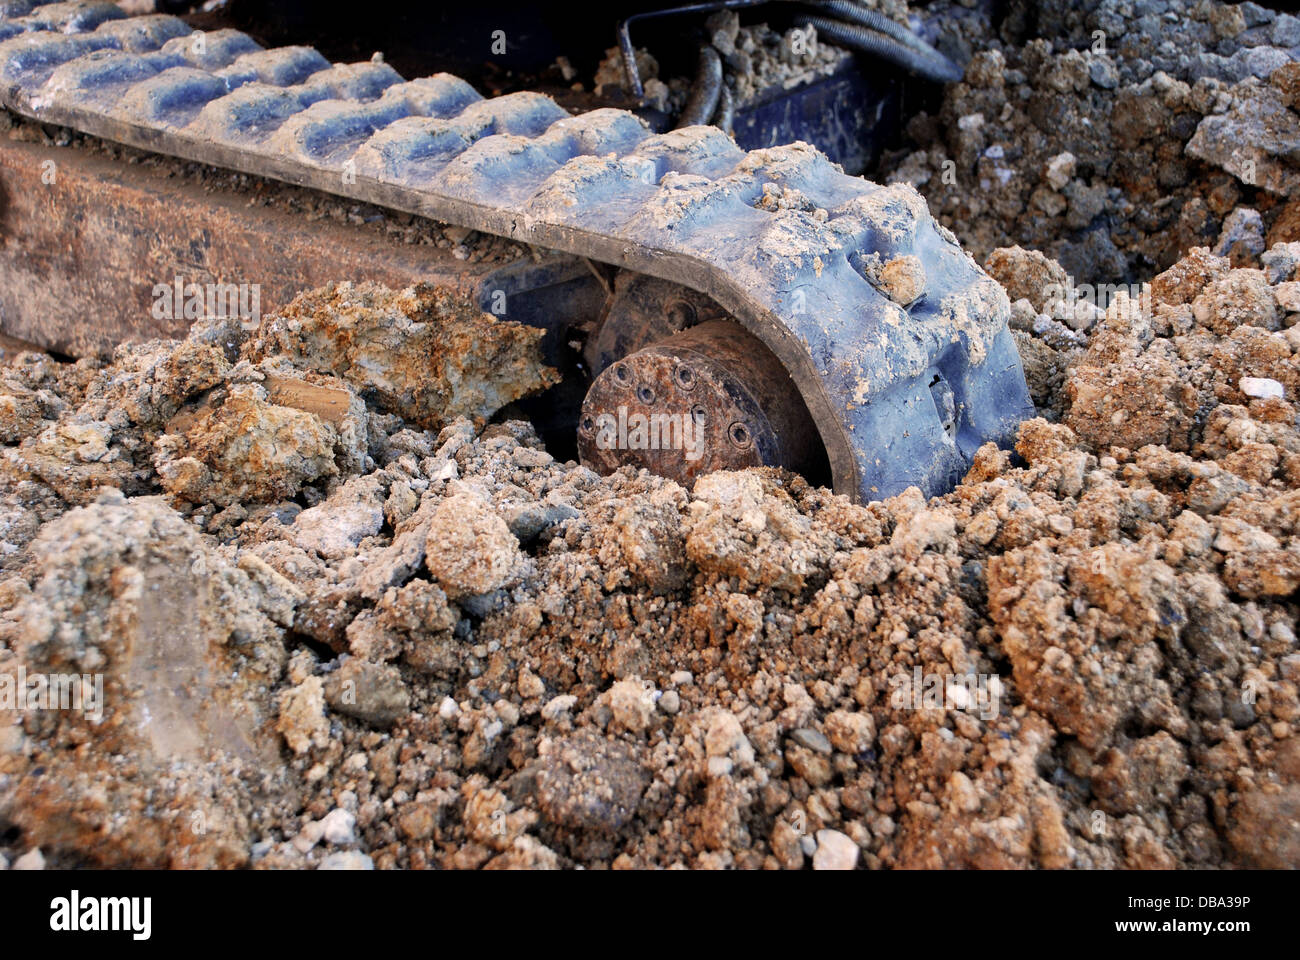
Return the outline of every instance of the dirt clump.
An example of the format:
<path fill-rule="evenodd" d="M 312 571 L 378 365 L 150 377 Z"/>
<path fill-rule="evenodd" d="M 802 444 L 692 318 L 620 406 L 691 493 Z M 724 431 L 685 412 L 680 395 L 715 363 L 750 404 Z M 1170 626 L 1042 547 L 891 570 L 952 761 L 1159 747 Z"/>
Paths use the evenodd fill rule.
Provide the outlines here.
<path fill-rule="evenodd" d="M 380 408 L 424 428 L 436 430 L 462 415 L 482 425 L 490 414 L 521 397 L 556 383 L 557 375 L 542 364 L 538 347 L 542 330 L 497 320 L 462 297 L 443 289 L 423 285 L 396 293 L 376 284 L 343 284 L 299 296 L 278 315 L 267 318 L 246 344 L 245 356 L 254 363 L 269 355 L 286 360 L 297 369 L 339 377 L 357 391 L 372 395 Z"/>
<path fill-rule="evenodd" d="M 248 863 L 257 800 L 269 790 L 283 796 L 295 788 L 284 779 L 271 729 L 270 690 L 279 678 L 285 656 L 283 635 L 301 595 L 293 585 L 251 556 L 235 561 L 157 497 L 128 498 L 107 488 L 94 501 L 44 525 L 30 548 L 38 566 L 34 583 L 15 577 L 4 583 L 13 605 L 5 621 L 0 668 L 10 678 L 26 673 L 44 678 L 49 692 L 56 676 L 72 683 L 28 713 L 26 726 L 6 727 L 8 746 L 0 762 L 6 788 L 0 806 L 31 845 L 64 851 L 72 862 L 151 867 L 238 867 Z"/>

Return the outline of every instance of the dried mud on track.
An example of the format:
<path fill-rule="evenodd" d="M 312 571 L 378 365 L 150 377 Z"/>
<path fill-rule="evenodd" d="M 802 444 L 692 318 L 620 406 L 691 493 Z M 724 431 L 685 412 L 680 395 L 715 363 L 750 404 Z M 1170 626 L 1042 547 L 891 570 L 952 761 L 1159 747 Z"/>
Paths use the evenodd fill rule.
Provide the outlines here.
<path fill-rule="evenodd" d="M 1076 331 L 1020 296 L 1057 265 L 1018 249 L 996 251 L 987 266 L 1012 293 L 1032 382 L 1048 418 L 1025 423 L 1014 452 L 986 447 L 954 493 L 928 502 L 914 492 L 862 507 L 771 469 L 709 475 L 690 489 L 628 469 L 606 478 L 548 455 L 526 422 L 488 422 L 495 408 L 550 381 L 530 329 L 494 321 L 439 293 L 344 285 L 306 294 L 248 334 L 233 324 L 201 323 L 187 340 L 123 346 L 109 363 L 9 353 L 1 370 L 0 673 L 104 675 L 102 720 L 73 711 L 28 711 L 0 729 L 0 811 L 8 858 L 65 865 L 319 867 L 953 867 L 1279 866 L 1300 864 L 1300 657 L 1295 644 L 1300 469 L 1297 247 L 1278 246 L 1247 268 L 1199 249 L 1153 281 L 1150 303 L 1119 301 Z"/>

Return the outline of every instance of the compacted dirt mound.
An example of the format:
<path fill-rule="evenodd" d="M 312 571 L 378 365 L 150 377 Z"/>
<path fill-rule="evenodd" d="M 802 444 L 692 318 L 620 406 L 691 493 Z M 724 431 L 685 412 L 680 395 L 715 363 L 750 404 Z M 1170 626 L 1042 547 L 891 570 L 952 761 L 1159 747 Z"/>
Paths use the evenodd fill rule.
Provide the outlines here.
<path fill-rule="evenodd" d="M 1293 402 L 1300 383 L 1300 250 L 1284 244 L 1241 266 L 1201 248 L 1104 311 L 1054 303 L 1042 289 L 1066 276 L 1054 261 L 1019 249 L 995 250 L 988 265 L 1016 302 L 1016 330 L 1044 416 L 1023 425 L 1014 452 L 987 446 L 953 494 L 927 502 L 916 490 L 863 507 L 776 470 L 712 473 L 689 488 L 627 468 L 607 478 L 550 457 L 527 422 L 489 422 L 495 408 L 551 382 L 531 331 L 484 317 L 436 292 L 341 285 L 307 294 L 254 331 L 203 323 L 184 341 L 124 346 L 107 365 L 19 353 L 0 366 L 0 607 L 0 672 L 102 677 L 102 711 L 36 710 L 0 714 L 0 822 L 8 860 L 33 850 L 55 864 L 299 867 L 1114 867 L 1300 865 L 1300 661 L 1295 632 L 1300 565 L 1300 436 Z"/>

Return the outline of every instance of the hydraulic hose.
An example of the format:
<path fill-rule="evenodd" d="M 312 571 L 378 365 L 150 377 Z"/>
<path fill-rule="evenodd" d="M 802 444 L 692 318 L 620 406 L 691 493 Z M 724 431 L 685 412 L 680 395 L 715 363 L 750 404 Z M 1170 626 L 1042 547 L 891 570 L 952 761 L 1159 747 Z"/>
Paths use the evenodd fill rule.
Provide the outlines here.
<path fill-rule="evenodd" d="M 723 71 L 720 55 L 710 46 L 701 46 L 699 56 L 696 77 L 686 104 L 678 120 L 677 128 L 696 125 L 707 124 L 717 111 L 723 85 Z"/>
<path fill-rule="evenodd" d="M 818 16 L 799 15 L 795 21 L 801 26 L 813 26 L 819 36 L 833 43 L 851 48 L 894 64 L 916 75 L 938 83 L 949 83 L 962 80 L 963 70 L 942 54 L 912 34 L 915 43 L 901 41 L 893 35 L 856 23 L 847 23 Z"/>
<path fill-rule="evenodd" d="M 712 123 L 730 136 L 733 132 L 735 113 L 735 98 L 730 88 L 724 82 L 720 89 L 719 103 Z"/>
<path fill-rule="evenodd" d="M 934 49 L 908 27 L 884 15 L 877 10 L 864 8 L 854 0 L 804 0 L 809 5 L 815 7 L 831 18 L 850 23 L 855 23 L 885 34 L 919 51 L 926 52 Z"/>

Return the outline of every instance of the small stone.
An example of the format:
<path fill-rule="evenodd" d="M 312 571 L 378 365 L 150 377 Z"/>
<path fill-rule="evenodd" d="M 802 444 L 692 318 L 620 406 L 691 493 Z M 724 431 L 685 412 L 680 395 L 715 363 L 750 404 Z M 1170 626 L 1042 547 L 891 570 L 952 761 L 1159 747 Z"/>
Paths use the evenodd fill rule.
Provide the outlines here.
<path fill-rule="evenodd" d="M 1277 284 L 1274 288 L 1274 294 L 1279 306 L 1287 312 L 1292 313 L 1300 312 L 1300 282 L 1294 281 L 1289 281 Z"/>
<path fill-rule="evenodd" d="M 992 510 L 983 510 L 966 525 L 965 534 L 971 541 L 980 546 L 985 546 L 992 541 L 999 531 L 999 522 Z"/>
<path fill-rule="evenodd" d="M 281 692 L 279 696 L 279 712 L 277 727 L 294 753 L 302 754 L 314 747 L 322 747 L 329 741 L 329 722 L 325 715 L 325 701 L 323 693 L 323 683 L 319 677 L 309 677 L 297 685 Z"/>
<path fill-rule="evenodd" d="M 417 802 L 404 805 L 396 816 L 396 824 L 400 833 L 410 840 L 417 841 L 426 839 L 432 835 L 437 826 L 439 809 L 435 804 L 427 802 Z"/>
<path fill-rule="evenodd" d="M 835 773 L 827 756 L 795 743 L 791 743 L 785 748 L 784 756 L 791 769 L 811 787 L 819 788 L 829 784 Z"/>
<path fill-rule="evenodd" d="M 817 753 L 824 755 L 830 755 L 833 751 L 832 745 L 826 736 L 814 729 L 805 727 L 794 730 L 791 734 L 791 738 L 797 743 Z"/>
<path fill-rule="evenodd" d="M 816 849 L 813 855 L 813 870 L 851 870 L 856 867 L 860 852 L 858 845 L 849 837 L 843 833 L 830 829 L 823 829 L 816 832 Z"/>
<path fill-rule="evenodd" d="M 729 757 L 751 762 L 753 758 L 753 750 L 738 718 L 728 710 L 721 708 L 714 708 L 703 718 L 707 725 L 703 739 L 707 757 Z"/>
<path fill-rule="evenodd" d="M 1224 552 L 1244 552 L 1251 553 L 1269 550 L 1276 550 L 1280 548 L 1280 542 L 1270 534 L 1249 523 L 1233 517 L 1221 517 L 1218 522 L 1219 531 L 1214 543 L 1215 549 Z"/>
<path fill-rule="evenodd" d="M 340 493 L 326 502 L 302 511 L 285 532 L 290 540 L 306 550 L 315 550 L 322 558 L 339 559 L 355 553 L 360 542 L 365 538 L 379 533 L 384 521 L 382 503 L 361 494 L 362 484 L 354 482 L 345 486 Z"/>
<path fill-rule="evenodd" d="M 536 800 L 542 816 L 550 823 L 579 833 L 607 835 L 617 832 L 635 816 L 650 779 L 634 751 L 626 742 L 606 739 L 589 729 L 573 737 L 553 740 L 539 754 L 536 766 Z"/>
<path fill-rule="evenodd" d="M 1051 158 L 1046 167 L 1045 178 L 1053 190 L 1059 191 L 1063 189 L 1075 175 L 1077 162 L 1075 156 L 1069 152 L 1064 152 Z"/>
<path fill-rule="evenodd" d="M 481 497 L 467 493 L 459 493 L 440 502 L 428 528 L 425 563 L 430 573 L 453 601 L 465 596 L 486 594 L 503 587 L 510 581 L 523 561 L 518 542 L 506 523 Z"/>
<path fill-rule="evenodd" d="M 1236 36 L 1246 29 L 1246 19 L 1244 15 L 1237 7 L 1224 4 L 1216 4 L 1211 6 L 1207 16 L 1217 38 L 1230 38 Z"/>
<path fill-rule="evenodd" d="M 299 852 L 305 855 L 317 845 L 322 837 L 324 830 L 321 821 L 307 821 L 291 842 L 294 848 Z"/>
<path fill-rule="evenodd" d="M 1228 717 L 1237 729 L 1244 729 L 1254 724 L 1256 720 L 1256 712 L 1254 706 L 1239 696 L 1233 696 L 1228 698 L 1225 705 Z"/>
<path fill-rule="evenodd" d="M 1291 62 L 1291 57 L 1287 50 L 1266 46 L 1262 46 L 1242 50 L 1231 59 L 1243 63 L 1247 74 L 1264 80 L 1277 69 Z"/>
<path fill-rule="evenodd" d="M 576 704 L 577 698 L 573 695 L 566 694 L 554 697 L 542 707 L 541 714 L 544 721 L 555 722 L 568 714 Z"/>
<path fill-rule="evenodd" d="M 354 843 L 356 839 L 355 832 L 356 818 L 354 814 L 340 808 L 335 808 L 320 821 L 322 832 L 322 837 L 326 842 L 336 846 Z"/>
<path fill-rule="evenodd" d="M 515 464 L 522 468 L 544 468 L 554 462 L 554 458 L 544 450 L 538 450 L 527 447 L 518 447 L 511 456 Z"/>
<path fill-rule="evenodd" d="M 1069 284 L 1069 276 L 1061 265 L 1038 251 L 1014 246 L 996 249 L 990 253 L 984 264 L 985 268 L 1006 290 L 1011 301 L 1026 299 L 1037 313 L 1046 312 L 1047 305 L 1061 300 Z"/>
<path fill-rule="evenodd" d="M 349 659 L 336 671 L 327 677 L 324 687 L 325 699 L 331 708 L 338 712 L 380 727 L 389 726 L 410 711 L 410 694 L 397 668 L 391 665 L 374 663 L 354 657 Z"/>
<path fill-rule="evenodd" d="M 1119 73 L 1114 63 L 1107 58 L 1094 56 L 1089 63 L 1089 78 L 1094 85 L 1107 90 L 1115 89 L 1119 84 Z"/>
<path fill-rule="evenodd" d="M 1009 323 L 1012 330 L 1031 331 L 1038 317 L 1038 313 L 1028 299 L 1022 298 L 1012 302 Z"/>
<path fill-rule="evenodd" d="M 949 797 L 948 802 L 950 809 L 956 812 L 974 813 L 979 810 L 981 803 L 979 795 L 969 777 L 960 771 L 955 771 L 949 781 Z"/>
<path fill-rule="evenodd" d="M 839 710 L 833 712 L 826 717 L 825 726 L 830 742 L 837 750 L 850 755 L 856 755 L 870 749 L 875 737 L 875 728 L 873 719 L 870 713 Z"/>
<path fill-rule="evenodd" d="M 1238 6 L 1244 18 L 1247 27 L 1253 27 L 1273 22 L 1277 16 L 1275 12 L 1248 0 Z"/>
<path fill-rule="evenodd" d="M 1284 398 L 1284 387 L 1279 381 L 1269 378 L 1242 377 L 1239 382 L 1239 386 L 1242 392 L 1248 396 L 1264 399 L 1269 398 Z"/>
<path fill-rule="evenodd" d="M 926 274 L 920 259 L 912 255 L 902 255 L 894 258 L 885 263 L 880 270 L 880 283 L 887 296 L 900 305 L 907 306 L 919 298 L 924 291 L 926 282 Z"/>
<path fill-rule="evenodd" d="M 1274 46 L 1288 48 L 1300 44 L 1300 19 L 1290 14 L 1280 13 L 1274 22 L 1270 34 L 1270 38 Z"/>
<path fill-rule="evenodd" d="M 1252 260 L 1265 250 L 1264 225 L 1259 211 L 1239 206 L 1224 220 L 1219 238 L 1214 249 L 1216 255 L 1234 258 L 1234 263 Z"/>
<path fill-rule="evenodd" d="M 516 685 L 520 696 L 526 699 L 533 699 L 542 696 L 545 692 L 545 685 L 543 681 L 525 667 L 521 672 Z"/>
<path fill-rule="evenodd" d="M 1287 158 L 1294 154 L 1300 139 L 1300 118 L 1288 109 L 1281 91 L 1270 85 L 1257 85 L 1247 89 L 1243 95 L 1232 100 L 1228 111 L 1203 117 L 1185 149 L 1187 155 L 1221 167 L 1245 183 L 1284 196 L 1292 193 L 1300 179 Z M 1266 47 L 1240 51 L 1233 58 L 1234 62 L 1244 54 L 1255 57 L 1257 70 L 1268 70 L 1262 76 L 1290 61 L 1286 52 Z M 1281 60 L 1270 59 L 1266 53 L 1279 55 Z"/>
<path fill-rule="evenodd" d="M 1279 663 L 1281 675 L 1284 680 L 1294 683 L 1300 680 L 1300 654 L 1291 654 L 1282 658 Z"/>
<path fill-rule="evenodd" d="M 618 681 L 612 685 L 607 694 L 607 700 L 615 723 L 624 729 L 634 733 L 644 731 L 653 717 L 655 709 L 655 690 L 639 678 L 633 677 Z"/>
<path fill-rule="evenodd" d="M 12 869 L 24 871 L 41 871 L 45 869 L 46 863 L 44 856 L 39 848 L 34 848 L 25 854 L 19 857 L 13 862 Z"/>
<path fill-rule="evenodd" d="M 374 870 L 374 864 L 371 857 L 358 851 L 343 851 L 330 854 L 322 860 L 317 869 L 322 870 Z"/>
<path fill-rule="evenodd" d="M 578 516 L 578 512 L 569 505 L 532 502 L 510 506 L 504 510 L 504 517 L 510 530 L 521 543 L 526 543 L 535 539 L 543 531 L 564 521 Z"/>
<path fill-rule="evenodd" d="M 674 690 L 669 690 L 664 693 L 658 702 L 658 708 L 667 715 L 674 715 L 680 710 L 680 695 Z"/>
<path fill-rule="evenodd" d="M 1276 243 L 1268 250 L 1260 256 L 1261 263 L 1264 268 L 1269 283 L 1281 285 L 1281 281 L 1288 281 L 1293 275 L 1296 267 L 1300 260 L 1300 243 L 1290 242 Z M 1279 293 L 1278 302 L 1283 303 Z"/>

